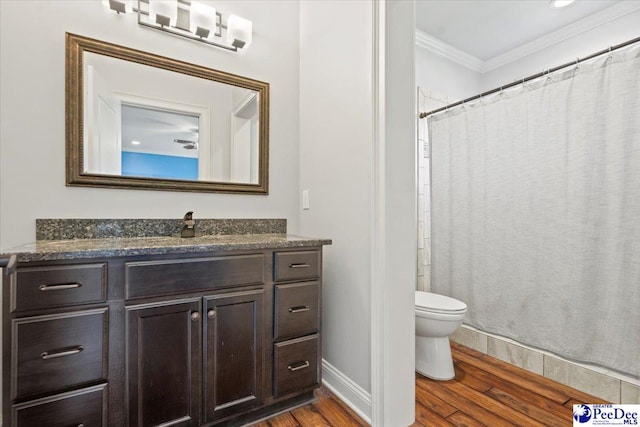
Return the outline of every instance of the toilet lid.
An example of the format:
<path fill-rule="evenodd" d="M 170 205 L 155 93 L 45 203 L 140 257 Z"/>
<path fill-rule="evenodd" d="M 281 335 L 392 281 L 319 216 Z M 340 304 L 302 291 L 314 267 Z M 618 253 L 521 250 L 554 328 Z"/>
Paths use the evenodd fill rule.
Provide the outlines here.
<path fill-rule="evenodd" d="M 417 291 L 415 293 L 415 301 L 416 309 L 423 310 L 441 312 L 453 312 L 466 311 L 467 305 L 459 300 L 446 296 L 427 292 Z"/>

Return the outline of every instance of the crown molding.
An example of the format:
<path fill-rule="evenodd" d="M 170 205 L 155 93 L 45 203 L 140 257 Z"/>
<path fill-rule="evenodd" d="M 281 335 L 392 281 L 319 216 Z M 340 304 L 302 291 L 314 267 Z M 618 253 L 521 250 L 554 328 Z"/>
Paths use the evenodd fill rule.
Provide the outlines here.
<path fill-rule="evenodd" d="M 415 40 L 417 45 L 443 57 L 466 67 L 478 72 L 481 72 L 484 62 L 478 58 L 463 51 L 447 43 L 420 30 L 416 30 Z"/>
<path fill-rule="evenodd" d="M 483 73 L 490 71 L 549 47 L 564 41 L 602 25 L 630 13 L 640 10 L 640 2 L 636 1 L 623 1 L 607 8 L 581 19 L 532 41 L 522 45 L 510 51 L 492 58 L 484 62 L 480 72 Z"/>
<path fill-rule="evenodd" d="M 416 45 L 477 72 L 484 73 L 498 68 L 556 44 L 562 42 L 627 14 L 640 10 L 640 1 L 622 1 L 598 12 L 588 16 L 509 51 L 485 61 L 454 47 L 420 30 L 416 30 Z"/>

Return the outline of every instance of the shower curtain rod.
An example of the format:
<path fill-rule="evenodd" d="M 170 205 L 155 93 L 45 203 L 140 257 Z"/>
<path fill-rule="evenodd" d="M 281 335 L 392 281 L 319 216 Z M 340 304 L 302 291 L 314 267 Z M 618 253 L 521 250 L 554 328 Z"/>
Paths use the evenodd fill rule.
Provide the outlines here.
<path fill-rule="evenodd" d="M 422 119 L 434 114 L 462 104 L 476 100 L 497 92 L 516 86 L 543 76 L 571 66 L 575 66 L 581 62 L 592 59 L 598 56 L 609 53 L 613 51 L 640 41 L 640 37 L 635 38 L 617 45 L 611 46 L 607 49 L 602 50 L 583 58 L 577 58 L 576 61 L 564 64 L 513 82 L 509 84 L 502 86 L 496 88 L 471 97 L 428 112 L 423 112 L 419 114 L 419 118 Z"/>

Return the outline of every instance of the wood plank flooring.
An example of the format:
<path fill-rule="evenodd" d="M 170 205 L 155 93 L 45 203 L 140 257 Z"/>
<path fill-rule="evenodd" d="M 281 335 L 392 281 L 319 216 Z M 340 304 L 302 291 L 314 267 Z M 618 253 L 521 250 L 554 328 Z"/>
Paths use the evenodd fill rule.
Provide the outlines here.
<path fill-rule="evenodd" d="M 413 426 L 515 426 L 563 426 L 572 425 L 572 405 L 576 403 L 609 403 L 601 399 L 514 366 L 464 346 L 452 343 L 452 352 L 456 375 L 455 379 L 450 381 L 433 381 L 416 373 L 416 422 Z"/>
<path fill-rule="evenodd" d="M 317 402 L 303 406 L 254 425 L 256 427 L 346 427 L 365 427 L 369 425 L 364 421 L 344 403 L 339 399 L 325 387 L 321 387 L 314 392 Z"/>
<path fill-rule="evenodd" d="M 563 426 L 572 425 L 572 405 L 578 403 L 609 403 L 601 399 L 535 374 L 458 344 L 451 343 L 456 375 L 455 379 L 450 381 L 433 381 L 416 373 L 416 421 L 412 427 L 465 426 L 471 427 L 482 426 L 498 427 L 507 426 Z M 315 392 L 318 402 L 304 406 L 257 424 L 258 427 L 361 427 L 369 425 L 323 386 Z"/>

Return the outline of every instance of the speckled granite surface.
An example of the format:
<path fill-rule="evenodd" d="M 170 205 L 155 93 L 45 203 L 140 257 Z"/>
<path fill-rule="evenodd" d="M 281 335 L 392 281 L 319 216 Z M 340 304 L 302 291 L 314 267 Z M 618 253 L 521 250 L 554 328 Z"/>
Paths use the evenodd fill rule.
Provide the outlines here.
<path fill-rule="evenodd" d="M 236 234 L 234 235 L 211 235 L 192 238 L 166 237 L 112 238 L 94 239 L 54 240 L 43 240 L 9 249 L 2 255 L 16 254 L 18 261 L 23 263 L 41 261 L 129 256 L 190 253 L 231 250 L 274 249 L 308 247 L 332 244 L 331 240 L 310 238 L 284 234 Z"/>
<path fill-rule="evenodd" d="M 145 255 L 172 254 L 235 250 L 296 248 L 318 246 L 331 244 L 331 240 L 310 238 L 286 234 L 286 219 L 196 219 L 197 238 L 184 238 L 176 237 L 182 226 L 182 220 L 178 219 L 36 219 L 36 242 L 8 249 L 3 255 L 17 254 L 18 262 L 30 262 L 84 258 L 100 258 Z"/>
<path fill-rule="evenodd" d="M 182 225 L 182 219 L 36 219 L 36 241 L 49 240 L 120 238 L 153 237 L 171 236 L 180 232 Z M 204 235 L 266 234 L 286 234 L 286 219 L 200 219 L 195 217 L 197 234 Z"/>

